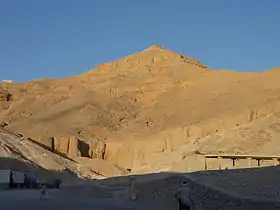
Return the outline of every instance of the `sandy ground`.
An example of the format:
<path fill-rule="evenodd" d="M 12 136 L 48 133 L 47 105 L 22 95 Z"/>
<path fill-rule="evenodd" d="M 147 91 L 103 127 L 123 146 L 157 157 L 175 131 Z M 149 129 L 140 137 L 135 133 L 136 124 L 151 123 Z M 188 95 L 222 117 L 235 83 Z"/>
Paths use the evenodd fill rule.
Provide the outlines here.
<path fill-rule="evenodd" d="M 138 199 L 134 201 L 129 200 L 128 191 L 128 181 L 130 177 L 117 177 L 101 180 L 86 181 L 82 182 L 77 185 L 63 185 L 59 191 L 55 190 L 48 190 L 48 199 L 45 201 L 39 201 L 40 190 L 22 190 L 0 191 L 0 201 L 3 209 L 16 209 L 20 208 L 27 209 L 31 208 L 50 209 L 88 209 L 100 209 L 104 210 L 108 209 L 119 210 L 121 209 L 148 210 L 158 209 L 163 210 L 169 210 L 178 209 L 177 202 L 173 195 L 183 180 L 187 180 L 191 189 L 191 193 L 195 206 L 195 210 L 212 210 L 216 209 L 231 210 L 237 209 L 242 210 L 275 210 L 280 208 L 280 198 L 278 178 L 280 167 L 273 167 L 269 168 L 249 169 L 238 170 L 216 171 L 207 171 L 184 174 L 174 173 L 165 173 L 133 176 L 137 180 L 136 189 Z"/>
<path fill-rule="evenodd" d="M 77 209 L 81 210 L 86 209 L 100 209 L 104 210 L 108 209 L 120 210 L 133 209 L 137 210 L 148 209 L 146 210 L 161 209 L 166 210 L 177 209 L 177 204 L 173 195 L 180 182 L 182 177 L 166 175 L 164 174 L 159 174 L 155 175 L 149 175 L 136 177 L 137 181 L 136 191 L 138 196 L 136 201 L 129 200 L 128 187 L 128 181 L 129 177 L 122 177 L 105 180 L 86 181 L 82 182 L 77 185 L 63 185 L 60 190 L 48 190 L 47 195 L 47 201 L 39 201 L 40 191 L 38 190 L 20 190 L 0 191 L 0 201 L 2 209 L 36 209 L 38 208 L 43 210 L 46 209 Z"/>
<path fill-rule="evenodd" d="M 23 191 L 8 191 L 0 192 L 1 209 L 13 210 L 22 209 L 39 209 L 44 210 L 51 209 L 55 210 L 56 209 L 66 209 L 70 210 L 75 209 L 84 210 L 88 209 L 97 210 L 101 209 L 104 210 L 108 210 L 112 209 L 116 210 L 127 209 L 133 209 L 123 206 L 116 206 L 113 202 L 109 202 L 105 199 L 99 199 L 85 200 L 78 198 L 71 198 L 70 200 L 67 194 L 60 193 L 56 191 L 48 191 L 48 199 L 45 201 L 40 201 L 39 199 L 40 191 L 34 190 L 30 190 L 26 191 L 22 190 Z"/>

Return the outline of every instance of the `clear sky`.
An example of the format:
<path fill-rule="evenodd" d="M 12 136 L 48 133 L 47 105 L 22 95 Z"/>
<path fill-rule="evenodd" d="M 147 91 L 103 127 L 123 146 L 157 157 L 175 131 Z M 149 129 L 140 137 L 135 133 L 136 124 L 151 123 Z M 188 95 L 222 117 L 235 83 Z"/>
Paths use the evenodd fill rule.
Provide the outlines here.
<path fill-rule="evenodd" d="M 280 0 L 274 0 L 125 0 L 0 0 L 0 79 L 11 79 L 15 81 L 25 81 L 38 78 L 53 78 L 70 76 L 84 72 L 94 67 L 98 64 L 114 60 L 144 49 L 153 44 L 159 44 L 166 48 L 182 53 L 187 56 L 194 57 L 214 69 L 231 69 L 241 71 L 261 71 L 280 66 Z"/>

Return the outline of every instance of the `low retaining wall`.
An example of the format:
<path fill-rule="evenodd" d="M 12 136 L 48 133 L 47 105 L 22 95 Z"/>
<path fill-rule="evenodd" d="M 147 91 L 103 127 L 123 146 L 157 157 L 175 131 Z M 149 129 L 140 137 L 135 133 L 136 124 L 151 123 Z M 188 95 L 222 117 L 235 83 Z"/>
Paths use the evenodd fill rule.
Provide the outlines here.
<path fill-rule="evenodd" d="M 247 198 L 240 195 L 233 194 L 218 188 L 212 186 L 208 186 L 207 184 L 197 182 L 195 179 L 189 176 L 184 177 L 189 181 L 189 184 L 191 188 L 192 195 L 194 202 L 194 210 L 211 210 L 216 209 L 231 210 L 235 209 L 244 210 L 280 210 L 280 201 L 276 200 L 267 200 L 269 199 L 264 200 L 253 198 Z"/>

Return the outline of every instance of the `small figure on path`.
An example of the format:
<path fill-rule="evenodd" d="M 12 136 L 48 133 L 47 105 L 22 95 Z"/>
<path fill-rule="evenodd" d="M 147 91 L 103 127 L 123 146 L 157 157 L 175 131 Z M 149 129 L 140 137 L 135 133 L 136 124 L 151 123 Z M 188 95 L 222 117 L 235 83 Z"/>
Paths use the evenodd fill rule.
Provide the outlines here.
<path fill-rule="evenodd" d="M 42 186 L 40 197 L 40 200 L 46 200 L 46 187 L 44 183 Z"/>
<path fill-rule="evenodd" d="M 130 177 L 129 180 L 129 199 L 132 200 L 137 200 L 136 188 L 136 179 L 134 177 Z"/>
<path fill-rule="evenodd" d="M 175 194 L 175 196 L 178 202 L 179 208 L 179 210 L 194 210 L 194 203 L 193 199 L 191 195 L 191 189 L 189 185 L 186 181 L 183 181 Z"/>

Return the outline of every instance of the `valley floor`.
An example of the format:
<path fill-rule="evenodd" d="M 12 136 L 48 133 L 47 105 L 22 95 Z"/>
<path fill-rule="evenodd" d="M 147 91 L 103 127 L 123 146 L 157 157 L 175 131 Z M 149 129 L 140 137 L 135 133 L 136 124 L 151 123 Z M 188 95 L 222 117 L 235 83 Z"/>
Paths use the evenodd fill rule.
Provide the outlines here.
<path fill-rule="evenodd" d="M 140 210 L 144 209 L 149 210 L 155 209 L 168 210 L 178 209 L 177 203 L 174 194 L 183 179 L 190 183 L 191 192 L 195 205 L 195 210 L 208 210 L 217 209 L 230 210 L 234 209 L 245 210 L 266 210 L 268 209 L 275 210 L 280 208 L 280 186 L 278 180 L 279 179 L 280 167 L 267 167 L 265 168 L 242 169 L 230 170 L 204 171 L 184 174 L 180 173 L 164 173 L 137 175 L 132 176 L 136 179 L 136 191 L 139 198 L 135 201 L 129 200 L 128 185 L 130 176 L 119 177 L 115 177 L 99 180 L 81 181 L 76 184 L 66 184 L 65 182 L 60 190 L 48 190 L 46 201 L 39 201 L 40 194 L 40 190 L 20 190 L 0 191 L 0 198 L 1 208 L 6 209 L 48 209 L 66 209 L 70 210 L 74 209 L 85 210 L 89 209 L 96 210 Z"/>
<path fill-rule="evenodd" d="M 96 210 L 124 210 L 133 209 L 127 207 L 114 205 L 114 202 L 108 202 L 108 200 L 100 199 L 84 200 L 79 198 L 73 199 L 69 199 L 69 196 L 66 194 L 60 193 L 56 191 L 48 191 L 48 199 L 44 201 L 39 200 L 40 191 L 36 190 L 29 190 L 27 191 L 8 191 L 0 192 L 0 197 L 1 209 L 17 210 L 20 209 L 37 209 L 46 210 L 50 209 L 55 210 L 61 209 L 76 210 L 76 209 L 83 210 L 89 210 L 87 209 Z"/>

